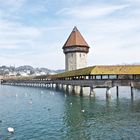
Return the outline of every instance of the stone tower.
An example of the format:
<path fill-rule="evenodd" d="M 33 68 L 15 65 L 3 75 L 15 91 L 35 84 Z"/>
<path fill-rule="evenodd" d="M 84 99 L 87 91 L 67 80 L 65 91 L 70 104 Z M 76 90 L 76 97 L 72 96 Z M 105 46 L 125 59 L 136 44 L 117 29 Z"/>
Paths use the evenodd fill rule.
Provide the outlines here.
<path fill-rule="evenodd" d="M 67 71 L 74 70 L 86 67 L 87 65 L 87 54 L 89 50 L 89 46 L 84 39 L 81 34 L 75 26 L 71 33 L 64 45 L 63 47 L 63 51 L 65 54 L 65 70 Z"/>

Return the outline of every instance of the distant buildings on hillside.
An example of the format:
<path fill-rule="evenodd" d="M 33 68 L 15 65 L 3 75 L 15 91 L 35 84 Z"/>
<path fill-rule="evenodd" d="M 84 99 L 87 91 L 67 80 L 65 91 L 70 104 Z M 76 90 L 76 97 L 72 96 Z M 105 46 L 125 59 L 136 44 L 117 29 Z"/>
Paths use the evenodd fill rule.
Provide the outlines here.
<path fill-rule="evenodd" d="M 34 68 L 30 66 L 25 65 L 25 66 L 16 67 L 10 66 L 11 67 L 5 66 L 0 66 L 0 77 L 6 76 L 7 77 L 23 76 L 37 76 L 42 75 L 53 74 L 62 72 L 65 70 L 52 70 L 45 68 Z"/>

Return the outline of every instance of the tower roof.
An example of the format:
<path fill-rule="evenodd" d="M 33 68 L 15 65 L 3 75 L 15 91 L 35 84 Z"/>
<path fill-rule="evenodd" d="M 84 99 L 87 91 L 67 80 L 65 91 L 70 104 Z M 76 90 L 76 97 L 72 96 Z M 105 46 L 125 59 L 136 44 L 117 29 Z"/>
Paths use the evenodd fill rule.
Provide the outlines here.
<path fill-rule="evenodd" d="M 76 46 L 85 47 L 89 48 L 89 46 L 79 31 L 76 26 L 75 26 L 72 31 L 64 45 L 63 48 L 68 47 Z"/>

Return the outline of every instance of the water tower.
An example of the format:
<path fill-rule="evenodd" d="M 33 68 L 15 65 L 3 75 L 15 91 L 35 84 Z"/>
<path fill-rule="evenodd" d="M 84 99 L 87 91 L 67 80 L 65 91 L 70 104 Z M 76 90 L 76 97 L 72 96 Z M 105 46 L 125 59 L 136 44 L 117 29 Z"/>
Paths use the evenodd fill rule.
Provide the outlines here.
<path fill-rule="evenodd" d="M 87 65 L 87 54 L 89 51 L 89 46 L 86 42 L 84 38 L 83 38 L 81 34 L 75 26 L 68 38 L 63 47 L 63 51 L 65 55 L 65 70 L 67 71 L 74 70 L 86 67 Z"/>

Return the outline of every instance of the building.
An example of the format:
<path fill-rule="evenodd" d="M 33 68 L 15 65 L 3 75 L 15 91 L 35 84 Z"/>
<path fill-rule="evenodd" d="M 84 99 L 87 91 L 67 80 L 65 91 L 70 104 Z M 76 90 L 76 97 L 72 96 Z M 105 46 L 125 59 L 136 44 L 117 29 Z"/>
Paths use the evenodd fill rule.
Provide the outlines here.
<path fill-rule="evenodd" d="M 65 55 L 65 70 L 67 71 L 74 70 L 82 68 L 87 67 L 87 54 L 89 51 L 89 46 L 76 27 L 75 26 L 68 38 L 63 47 L 63 51 Z"/>

